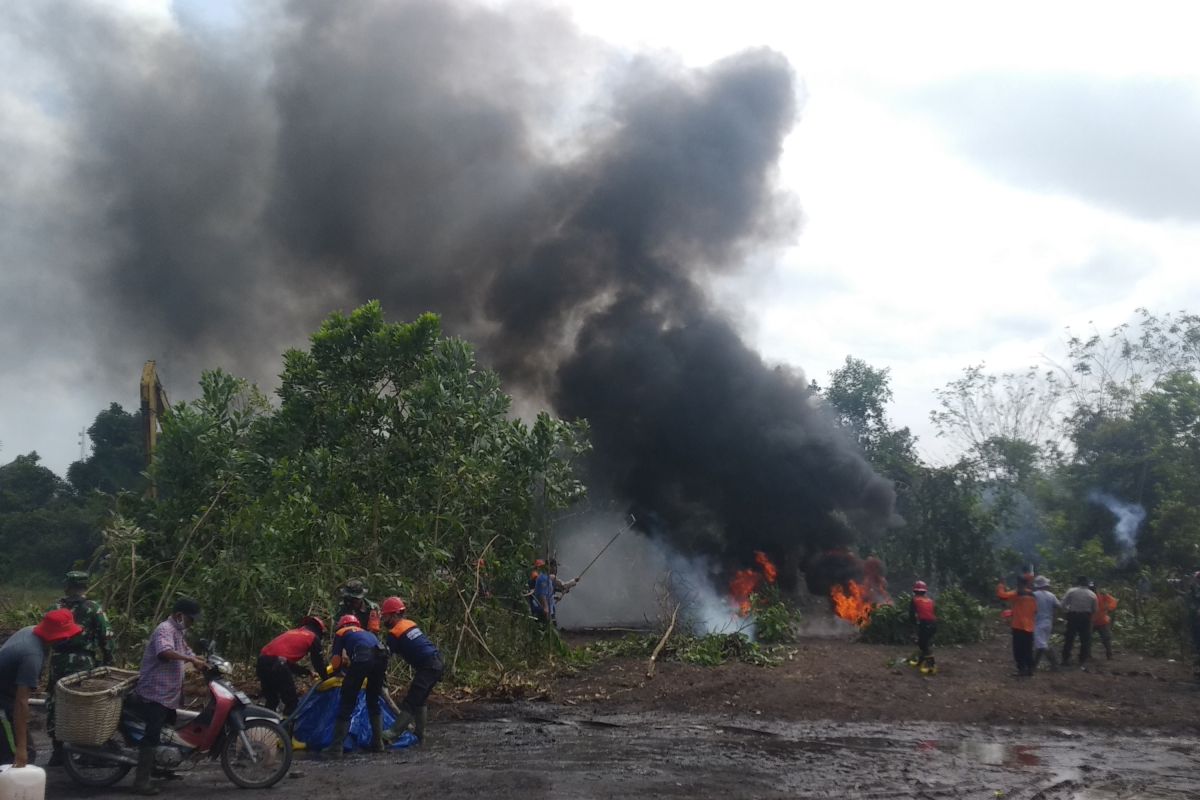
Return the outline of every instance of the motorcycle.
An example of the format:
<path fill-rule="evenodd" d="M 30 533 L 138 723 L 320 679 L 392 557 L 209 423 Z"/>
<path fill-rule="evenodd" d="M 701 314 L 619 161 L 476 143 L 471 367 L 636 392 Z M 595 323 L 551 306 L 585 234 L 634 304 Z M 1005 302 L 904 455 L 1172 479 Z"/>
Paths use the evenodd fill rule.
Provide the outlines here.
<path fill-rule="evenodd" d="M 230 683 L 232 668 L 227 660 L 215 654 L 210 646 L 206 654 L 207 668 L 203 671 L 209 692 L 208 702 L 198 716 L 179 711 L 173 725 L 165 725 L 155 759 L 155 772 L 175 773 L 191 768 L 203 758 L 219 759 L 224 772 L 230 781 L 242 788 L 267 788 L 281 780 L 290 770 L 293 755 L 291 737 L 282 726 L 278 713 L 252 703 L 249 697 Z M 125 699 L 116 733 L 99 748 L 64 743 L 64 769 L 74 781 L 86 787 L 101 788 L 116 784 L 138 763 L 138 747 L 144 735 L 145 722 L 137 712 L 137 704 Z"/>

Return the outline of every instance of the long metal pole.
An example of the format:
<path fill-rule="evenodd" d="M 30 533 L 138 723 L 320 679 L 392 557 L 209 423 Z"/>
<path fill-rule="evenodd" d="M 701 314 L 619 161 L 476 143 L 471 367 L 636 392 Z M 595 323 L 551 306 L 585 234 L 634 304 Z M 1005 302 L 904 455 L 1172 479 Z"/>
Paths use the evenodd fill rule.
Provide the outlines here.
<path fill-rule="evenodd" d="M 636 519 L 631 513 L 625 526 L 619 530 L 579 574 L 575 580 L 581 578 L 615 541 L 625 532 L 632 528 L 636 523 Z"/>

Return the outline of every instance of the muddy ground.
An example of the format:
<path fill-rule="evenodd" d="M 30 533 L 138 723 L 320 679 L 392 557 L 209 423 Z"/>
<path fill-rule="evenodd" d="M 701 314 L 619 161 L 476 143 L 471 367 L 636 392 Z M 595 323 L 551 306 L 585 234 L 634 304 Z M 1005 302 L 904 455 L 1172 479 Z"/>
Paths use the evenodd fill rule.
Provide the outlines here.
<path fill-rule="evenodd" d="M 1005 640 L 1000 638 L 981 645 L 939 650 L 940 675 L 923 679 L 910 669 L 888 666 L 905 651 L 827 639 L 803 641 L 784 665 L 765 669 L 733 663 L 714 669 L 663 663 L 649 681 L 644 660 L 615 659 L 553 681 L 537 700 L 506 704 L 454 701 L 444 696 L 436 707 L 424 747 L 380 756 L 353 756 L 338 764 L 298 753 L 293 776 L 276 788 L 300 799 L 357 796 L 515 798 L 721 797 L 740 798 L 1024 798 L 1031 800 L 1200 798 L 1200 697 L 1182 664 L 1121 654 L 1087 672 L 1072 670 L 1025 679 L 1011 678 Z M 238 796 L 218 768 L 205 764 L 169 788 L 170 794 L 185 798 Z M 124 791 L 91 792 L 74 787 L 60 771 L 51 771 L 48 798 L 118 796 Z"/>

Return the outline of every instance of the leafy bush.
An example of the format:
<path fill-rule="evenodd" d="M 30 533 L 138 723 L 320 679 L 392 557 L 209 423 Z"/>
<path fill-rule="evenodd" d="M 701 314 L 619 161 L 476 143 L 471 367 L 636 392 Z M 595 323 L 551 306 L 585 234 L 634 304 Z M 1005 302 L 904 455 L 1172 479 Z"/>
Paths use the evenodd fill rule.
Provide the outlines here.
<path fill-rule="evenodd" d="M 968 644 L 984 640 L 988 634 L 986 622 L 989 616 L 988 610 L 960 588 L 952 587 L 941 592 L 935 600 L 938 624 L 935 642 L 939 644 Z M 861 632 L 860 641 L 867 643 L 905 645 L 913 643 L 915 630 L 909 619 L 908 611 L 911 595 L 903 594 L 898 596 L 894 605 L 877 606 L 872 612 L 868 623 Z"/>
<path fill-rule="evenodd" d="M 765 644 L 772 644 L 795 641 L 795 625 L 799 622 L 799 613 L 785 603 L 776 585 L 770 584 L 762 590 L 751 595 L 751 614 L 754 620 L 756 641 Z"/>

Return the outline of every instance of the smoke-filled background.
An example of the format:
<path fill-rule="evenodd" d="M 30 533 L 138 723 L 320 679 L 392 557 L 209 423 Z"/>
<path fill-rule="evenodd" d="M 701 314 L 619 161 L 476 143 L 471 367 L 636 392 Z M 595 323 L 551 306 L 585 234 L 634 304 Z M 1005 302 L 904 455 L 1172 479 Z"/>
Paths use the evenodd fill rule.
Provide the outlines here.
<path fill-rule="evenodd" d="M 524 409 L 550 406 L 560 415 L 590 420 L 595 448 L 589 482 L 598 507 L 632 509 L 649 529 L 680 551 L 736 567 L 758 548 L 798 566 L 814 554 L 852 543 L 854 531 L 891 524 L 893 494 L 815 405 L 799 370 L 766 363 L 740 336 L 735 309 L 714 293 L 719 281 L 798 233 L 799 213 L 774 182 L 783 141 L 798 119 L 800 87 L 789 62 L 770 50 L 749 51 L 697 70 L 658 56 L 618 54 L 578 33 L 560 13 L 529 4 L 495 9 L 444 0 L 339 3 L 295 2 L 262 8 L 249 24 L 204 30 L 122 12 L 102 3 L 30 0 L 7 4 L 0 67 L 23 63 L 21 92 L 6 92 L 0 136 L 0 241 L 4 242 L 0 329 L 4 361 L 43 376 L 127 387 L 144 358 L 157 358 L 174 394 L 184 396 L 201 369 L 218 365 L 272 387 L 282 349 L 300 344 L 326 313 L 378 297 L 393 320 L 432 310 L 442 315 L 447 331 L 473 340 Z"/>

